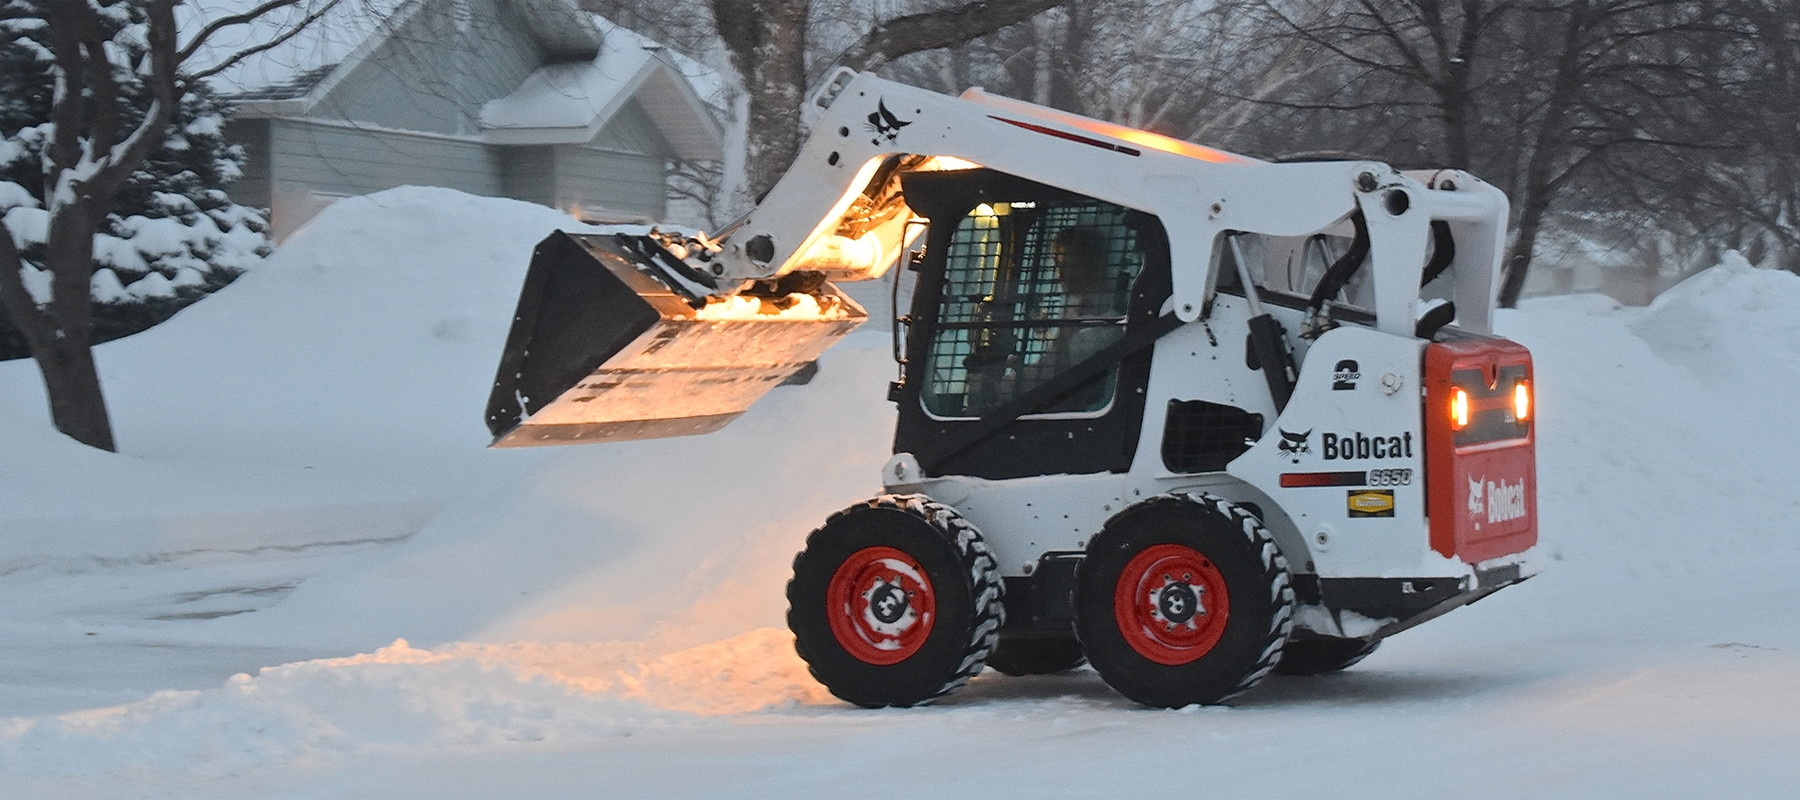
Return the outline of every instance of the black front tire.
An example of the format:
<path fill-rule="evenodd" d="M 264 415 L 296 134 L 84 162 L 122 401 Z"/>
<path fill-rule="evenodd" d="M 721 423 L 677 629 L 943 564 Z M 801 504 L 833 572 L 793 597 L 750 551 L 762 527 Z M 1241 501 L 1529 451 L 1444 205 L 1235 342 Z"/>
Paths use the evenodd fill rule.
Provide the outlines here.
<path fill-rule="evenodd" d="M 1002 633 L 997 646 L 987 657 L 986 665 L 1006 675 L 1017 676 L 1064 673 L 1078 668 L 1087 662 L 1080 643 L 1073 635 L 1020 637 Z"/>
<path fill-rule="evenodd" d="M 1286 560 L 1259 520 L 1242 508 L 1212 495 L 1171 494 L 1144 500 L 1115 515 L 1091 541 L 1076 573 L 1076 632 L 1089 661 L 1107 683 L 1126 697 L 1149 706 L 1170 708 L 1222 702 L 1251 689 L 1275 667 L 1292 627 L 1295 601 Z"/>
<path fill-rule="evenodd" d="M 865 708 L 924 704 L 952 692 L 982 671 L 1004 621 L 1003 586 L 995 561 L 976 529 L 949 507 L 921 495 L 885 496 L 840 511 L 809 535 L 805 549 L 796 556 L 788 590 L 788 621 L 797 651 L 815 678 L 837 697 Z"/>
<path fill-rule="evenodd" d="M 1381 641 L 1315 636 L 1304 638 L 1292 638 L 1285 645 L 1281 660 L 1274 669 L 1276 674 L 1299 676 L 1317 675 L 1344 670 L 1360 662 L 1379 647 Z"/>

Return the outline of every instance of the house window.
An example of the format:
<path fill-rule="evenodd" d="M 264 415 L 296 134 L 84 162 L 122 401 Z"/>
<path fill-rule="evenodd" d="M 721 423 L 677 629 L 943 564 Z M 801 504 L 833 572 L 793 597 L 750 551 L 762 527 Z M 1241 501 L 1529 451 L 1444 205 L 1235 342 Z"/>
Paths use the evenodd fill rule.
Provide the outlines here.
<path fill-rule="evenodd" d="M 1060 203 L 1044 202 L 982 203 L 960 219 L 948 245 L 942 291 L 920 400 L 928 413 L 937 418 L 975 418 L 999 408 L 1123 338 L 1131 287 L 1146 259 L 1136 230 L 1128 224 L 1126 208 L 1085 199 Z M 1089 415 L 1104 413 L 1111 402 L 1117 380 L 1117 364 L 1043 407 L 1038 414 Z"/>

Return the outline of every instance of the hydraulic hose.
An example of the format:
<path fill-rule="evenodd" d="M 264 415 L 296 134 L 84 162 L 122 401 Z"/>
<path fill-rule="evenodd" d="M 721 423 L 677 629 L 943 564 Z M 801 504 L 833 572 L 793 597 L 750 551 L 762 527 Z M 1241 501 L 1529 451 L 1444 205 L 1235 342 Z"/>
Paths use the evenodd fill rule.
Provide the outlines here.
<path fill-rule="evenodd" d="M 1315 288 L 1308 305 L 1308 318 L 1316 317 L 1322 310 L 1327 301 L 1337 296 L 1366 260 L 1370 250 L 1370 239 L 1367 224 L 1360 208 L 1352 213 L 1351 218 L 1355 233 L 1350 248 L 1334 263 L 1330 266 Z"/>

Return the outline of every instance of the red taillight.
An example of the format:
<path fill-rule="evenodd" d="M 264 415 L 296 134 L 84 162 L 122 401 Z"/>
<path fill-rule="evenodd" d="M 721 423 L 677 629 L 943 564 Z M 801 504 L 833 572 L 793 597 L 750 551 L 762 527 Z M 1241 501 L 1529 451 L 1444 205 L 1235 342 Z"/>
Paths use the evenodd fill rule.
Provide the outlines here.
<path fill-rule="evenodd" d="M 1530 387 L 1528 382 L 1521 381 L 1514 386 L 1512 402 L 1513 406 L 1514 418 L 1519 422 L 1529 421 L 1532 409 L 1532 400 Z"/>
<path fill-rule="evenodd" d="M 1461 430 L 1468 425 L 1470 413 L 1469 399 L 1466 391 L 1461 388 L 1455 388 L 1452 393 L 1449 410 L 1450 419 L 1453 430 Z"/>

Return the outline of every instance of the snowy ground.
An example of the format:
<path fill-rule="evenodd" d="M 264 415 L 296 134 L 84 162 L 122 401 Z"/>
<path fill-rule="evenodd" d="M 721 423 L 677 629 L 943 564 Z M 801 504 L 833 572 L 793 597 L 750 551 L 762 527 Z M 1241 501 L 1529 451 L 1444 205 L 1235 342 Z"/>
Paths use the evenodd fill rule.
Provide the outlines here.
<path fill-rule="evenodd" d="M 989 673 L 934 708 L 866 712 L 837 702 L 807 677 L 781 624 L 787 565 L 807 531 L 832 510 L 871 494 L 892 430 L 886 333 L 858 333 L 829 353 L 812 385 L 781 388 L 722 433 L 692 439 L 527 451 L 488 451 L 479 416 L 531 244 L 569 219 L 545 208 L 410 188 L 336 204 L 258 270 L 160 328 L 98 349 L 122 454 L 90 452 L 51 433 L 34 367 L 0 363 L 0 796 L 673 796 L 1146 794 L 1525 797 L 1793 796 L 1800 758 L 1800 605 L 1789 586 L 1800 567 L 1800 495 L 1783 465 L 1800 447 L 1792 402 L 1800 387 L 1800 278 L 1730 264 L 1695 278 L 1645 311 L 1589 296 L 1536 301 L 1502 316 L 1503 331 L 1533 347 L 1538 365 L 1542 537 L 1556 558 L 1543 576 L 1396 638 L 1354 670 L 1318 679 L 1274 678 L 1232 705 L 1174 712 L 1142 710 L 1110 692 L 1093 673 L 1015 680 Z"/>

